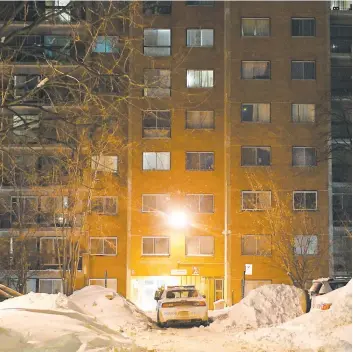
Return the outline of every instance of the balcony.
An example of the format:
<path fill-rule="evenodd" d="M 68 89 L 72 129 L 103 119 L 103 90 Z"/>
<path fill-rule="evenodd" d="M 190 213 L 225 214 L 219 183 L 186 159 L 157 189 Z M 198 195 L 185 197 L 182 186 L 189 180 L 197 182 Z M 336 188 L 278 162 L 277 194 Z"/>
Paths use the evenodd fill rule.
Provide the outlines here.
<path fill-rule="evenodd" d="M 172 10 L 172 1 L 143 1 L 143 13 L 145 16 L 160 15 L 170 15 Z"/>
<path fill-rule="evenodd" d="M 333 164 L 332 167 L 332 180 L 333 182 L 344 183 L 351 183 L 352 181 L 352 167 L 351 165 L 343 164 Z"/>
<path fill-rule="evenodd" d="M 351 55 L 352 49 L 352 41 L 350 40 L 340 39 L 336 38 L 332 38 L 331 41 L 331 53 L 334 54 L 344 54 Z"/>

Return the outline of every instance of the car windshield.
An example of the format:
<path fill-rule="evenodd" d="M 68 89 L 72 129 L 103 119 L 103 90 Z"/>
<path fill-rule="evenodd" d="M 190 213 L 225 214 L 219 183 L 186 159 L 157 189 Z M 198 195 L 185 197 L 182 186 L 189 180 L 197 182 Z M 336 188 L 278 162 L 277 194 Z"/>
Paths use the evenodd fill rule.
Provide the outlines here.
<path fill-rule="evenodd" d="M 171 290 L 173 291 L 168 291 L 166 295 L 167 298 L 183 298 L 198 297 L 198 291 L 196 290 Z"/>

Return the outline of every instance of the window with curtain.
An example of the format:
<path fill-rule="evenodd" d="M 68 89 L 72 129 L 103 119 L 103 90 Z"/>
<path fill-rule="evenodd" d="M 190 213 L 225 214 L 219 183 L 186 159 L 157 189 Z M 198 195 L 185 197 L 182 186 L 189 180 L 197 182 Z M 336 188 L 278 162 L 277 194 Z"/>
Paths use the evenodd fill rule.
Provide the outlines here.
<path fill-rule="evenodd" d="M 91 207 L 91 211 L 94 213 L 98 214 L 111 215 L 116 215 L 118 211 L 117 202 L 117 197 L 92 197 Z"/>
<path fill-rule="evenodd" d="M 186 195 L 186 201 L 191 211 L 191 212 L 198 213 L 213 213 L 214 211 L 214 196 L 211 194 L 190 194 Z"/>
<path fill-rule="evenodd" d="M 214 255 L 214 237 L 212 236 L 187 236 L 186 239 L 186 248 L 185 246 L 187 256 L 210 256 Z"/>
<path fill-rule="evenodd" d="M 157 211 L 165 212 L 167 209 L 170 198 L 169 194 L 143 194 L 142 197 L 142 212 L 159 212 Z"/>
<path fill-rule="evenodd" d="M 242 122 L 250 122 L 269 123 L 270 121 L 270 104 L 266 104 L 259 103 L 255 104 L 242 104 L 241 109 L 241 114 Z"/>
<path fill-rule="evenodd" d="M 271 78 L 271 74 L 270 61 L 242 61 L 242 79 L 269 79 Z"/>
<path fill-rule="evenodd" d="M 316 149 L 312 147 L 293 147 L 292 150 L 292 165 L 295 166 L 316 166 Z"/>
<path fill-rule="evenodd" d="M 154 256 L 163 255 L 169 255 L 170 253 L 169 237 L 142 237 L 142 255 L 156 255 Z"/>
<path fill-rule="evenodd" d="M 144 56 L 169 56 L 171 53 L 171 29 L 144 29 Z"/>
<path fill-rule="evenodd" d="M 268 18 L 242 18 L 241 22 L 242 24 L 242 36 L 248 36 L 252 37 L 257 36 L 269 36 L 270 34 L 270 19 Z"/>
<path fill-rule="evenodd" d="M 315 120 L 315 104 L 292 104 L 292 121 L 300 123 L 301 122 L 314 122 Z"/>
<path fill-rule="evenodd" d="M 316 78 L 316 74 L 315 61 L 292 61 L 291 66 L 291 74 L 292 80 L 315 80 Z"/>
<path fill-rule="evenodd" d="M 242 241 L 242 255 L 267 256 L 271 255 L 271 236 L 269 235 L 243 235 L 241 239 Z"/>
<path fill-rule="evenodd" d="M 214 71 L 212 70 L 187 70 L 187 87 L 190 88 L 212 88 L 214 85 Z"/>
<path fill-rule="evenodd" d="M 215 120 L 214 111 L 187 111 L 186 114 L 186 129 L 214 129 L 215 127 Z"/>
<path fill-rule="evenodd" d="M 214 43 L 214 30 L 212 29 L 187 29 L 187 47 L 213 47 Z"/>
<path fill-rule="evenodd" d="M 143 170 L 170 170 L 170 152 L 143 152 Z"/>

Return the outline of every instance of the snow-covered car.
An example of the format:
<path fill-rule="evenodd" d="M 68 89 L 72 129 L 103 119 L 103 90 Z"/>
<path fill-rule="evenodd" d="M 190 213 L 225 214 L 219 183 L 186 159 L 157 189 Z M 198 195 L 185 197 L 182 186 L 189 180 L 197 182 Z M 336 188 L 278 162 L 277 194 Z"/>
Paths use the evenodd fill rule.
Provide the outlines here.
<path fill-rule="evenodd" d="M 309 290 L 309 295 L 311 299 L 311 309 L 316 309 L 325 310 L 330 309 L 332 303 L 329 295 L 326 295 L 333 291 L 342 287 L 346 286 L 350 279 L 351 278 L 340 277 L 335 278 L 324 278 L 316 279 L 312 281 L 312 285 Z"/>
<path fill-rule="evenodd" d="M 160 292 L 156 292 L 155 298 L 157 301 L 157 324 L 162 327 L 177 324 L 184 325 L 188 324 L 197 325 L 208 325 L 208 310 L 207 303 L 204 297 L 196 290 L 195 286 L 167 286 L 167 288 Z"/>

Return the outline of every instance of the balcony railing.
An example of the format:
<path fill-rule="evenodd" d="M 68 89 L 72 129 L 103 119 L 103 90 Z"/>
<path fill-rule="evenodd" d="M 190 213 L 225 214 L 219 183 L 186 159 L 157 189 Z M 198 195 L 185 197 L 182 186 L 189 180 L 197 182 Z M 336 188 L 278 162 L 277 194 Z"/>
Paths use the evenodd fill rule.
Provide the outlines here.
<path fill-rule="evenodd" d="M 352 169 L 351 165 L 341 164 L 332 165 L 332 178 L 333 182 L 351 182 L 352 180 Z"/>

